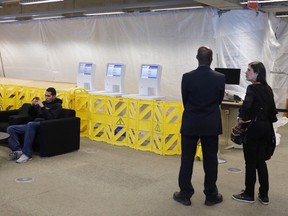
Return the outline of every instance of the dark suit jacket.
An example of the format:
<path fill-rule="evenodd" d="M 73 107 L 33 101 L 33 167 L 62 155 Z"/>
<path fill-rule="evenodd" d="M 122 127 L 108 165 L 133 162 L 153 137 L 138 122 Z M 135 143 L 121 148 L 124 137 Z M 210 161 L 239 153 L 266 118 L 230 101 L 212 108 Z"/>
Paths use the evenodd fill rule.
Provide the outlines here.
<path fill-rule="evenodd" d="M 223 99 L 225 91 L 225 77 L 224 75 L 212 70 L 209 66 L 199 66 L 197 69 L 190 72 L 184 74 L 182 78 L 181 88 L 184 110 L 182 118 L 181 133 L 185 135 L 205 136 L 218 135 L 222 133 L 222 127 L 220 105 Z"/>

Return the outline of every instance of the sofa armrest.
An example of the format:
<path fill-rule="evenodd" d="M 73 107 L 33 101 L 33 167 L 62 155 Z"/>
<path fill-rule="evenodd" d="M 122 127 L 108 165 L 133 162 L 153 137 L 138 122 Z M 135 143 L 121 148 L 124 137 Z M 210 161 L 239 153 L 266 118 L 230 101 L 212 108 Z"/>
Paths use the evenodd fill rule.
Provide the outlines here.
<path fill-rule="evenodd" d="M 79 149 L 80 145 L 80 118 L 76 117 L 70 117 L 66 118 L 41 121 L 39 130 L 35 141 L 39 149 L 39 154 L 41 157 L 52 156 L 66 153 L 74 151 Z"/>
<path fill-rule="evenodd" d="M 18 109 L 16 110 L 8 110 L 0 111 L 0 122 L 7 122 L 9 121 L 9 117 L 12 115 L 17 115 L 19 111 Z"/>
<path fill-rule="evenodd" d="M 25 124 L 32 120 L 32 118 L 28 115 L 25 114 L 21 115 L 11 115 L 9 118 L 9 123 L 10 125 L 14 125 Z"/>

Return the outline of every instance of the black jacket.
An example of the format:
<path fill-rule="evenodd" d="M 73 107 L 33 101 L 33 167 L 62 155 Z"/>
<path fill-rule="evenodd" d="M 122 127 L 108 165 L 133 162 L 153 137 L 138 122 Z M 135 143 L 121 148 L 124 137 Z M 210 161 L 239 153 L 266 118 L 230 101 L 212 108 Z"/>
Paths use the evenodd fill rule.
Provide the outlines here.
<path fill-rule="evenodd" d="M 44 106 L 45 107 L 40 108 L 39 106 L 31 105 L 30 109 L 29 110 L 29 114 L 35 122 L 36 121 L 40 121 L 45 120 L 56 119 L 60 117 L 62 110 L 62 100 L 58 98 L 56 98 L 56 99 L 49 103 L 48 103 L 45 101 L 42 102 Z"/>
<path fill-rule="evenodd" d="M 276 116 L 277 112 L 275 104 L 273 92 L 270 86 L 268 85 L 256 84 L 252 84 L 247 87 L 245 98 L 242 106 L 239 110 L 239 117 L 246 121 L 249 120 L 253 120 L 257 118 L 259 120 L 267 120 L 270 122 L 274 122 L 278 121 Z"/>
<path fill-rule="evenodd" d="M 223 99 L 225 90 L 225 77 L 224 75 L 214 71 L 208 66 L 199 66 L 197 69 L 190 72 L 184 74 L 182 78 L 181 88 L 184 110 L 182 118 L 181 133 L 186 135 L 205 136 L 218 135 L 222 133 L 222 127 L 220 105 Z"/>

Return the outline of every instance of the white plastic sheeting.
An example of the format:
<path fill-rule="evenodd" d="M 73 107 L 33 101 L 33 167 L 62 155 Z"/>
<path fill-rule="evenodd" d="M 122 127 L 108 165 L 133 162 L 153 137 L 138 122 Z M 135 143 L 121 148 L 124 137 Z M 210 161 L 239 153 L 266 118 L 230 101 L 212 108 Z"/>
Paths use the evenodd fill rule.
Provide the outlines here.
<path fill-rule="evenodd" d="M 278 64 L 287 64 L 280 69 L 287 70 L 288 65 L 285 61 L 283 56 L 276 55 L 274 51 L 280 47 L 275 37 L 268 15 L 264 13 L 258 13 L 248 10 L 237 10 L 221 13 L 214 9 L 200 9 L 196 10 L 142 13 L 55 20 L 30 21 L 5 24 L 0 24 L 0 48 L 2 59 L 2 66 L 0 75 L 12 78 L 76 83 L 76 76 L 79 62 L 94 62 L 96 66 L 96 89 L 104 89 L 105 68 L 107 63 L 122 63 L 126 64 L 125 88 L 127 93 L 136 93 L 138 89 L 139 70 L 142 63 L 162 65 L 161 95 L 165 95 L 169 100 L 180 101 L 180 86 L 182 74 L 197 67 L 196 54 L 198 48 L 203 45 L 211 47 L 214 52 L 214 60 L 211 67 L 236 67 L 242 69 L 240 86 L 227 86 L 227 89 L 240 96 L 244 96 L 247 83 L 244 73 L 249 62 L 256 60 L 263 61 L 267 69 L 269 82 L 273 87 L 278 85 L 277 74 L 273 74 L 273 82 L 271 83 L 270 73 L 273 69 L 275 57 L 279 57 Z M 277 91 L 282 98 L 287 98 L 287 72 L 285 80 L 281 75 L 281 86 Z"/>

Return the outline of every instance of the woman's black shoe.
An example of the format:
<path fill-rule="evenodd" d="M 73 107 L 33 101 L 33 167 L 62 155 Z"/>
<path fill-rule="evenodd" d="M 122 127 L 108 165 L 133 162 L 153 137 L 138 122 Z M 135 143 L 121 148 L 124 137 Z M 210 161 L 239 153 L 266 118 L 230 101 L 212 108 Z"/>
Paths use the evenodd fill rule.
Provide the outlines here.
<path fill-rule="evenodd" d="M 232 199 L 243 202 L 249 203 L 253 203 L 255 202 L 253 197 L 247 196 L 244 192 L 236 195 L 234 195 L 232 197 Z"/>
<path fill-rule="evenodd" d="M 258 200 L 264 205 L 268 205 L 269 203 L 269 198 L 264 196 L 261 196 L 259 192 L 258 196 Z"/>

